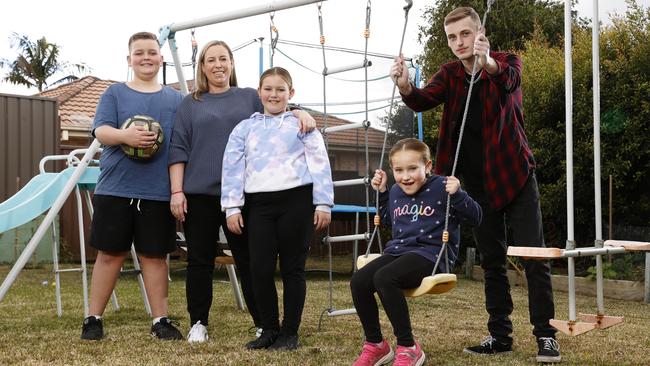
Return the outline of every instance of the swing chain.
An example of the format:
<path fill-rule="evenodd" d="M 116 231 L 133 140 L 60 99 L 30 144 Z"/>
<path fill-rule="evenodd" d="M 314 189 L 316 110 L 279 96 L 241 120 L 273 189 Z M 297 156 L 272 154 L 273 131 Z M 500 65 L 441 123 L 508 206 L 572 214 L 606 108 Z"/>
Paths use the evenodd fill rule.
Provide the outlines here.
<path fill-rule="evenodd" d="M 370 27 L 371 7 L 371 0 L 368 0 L 367 2 L 366 13 L 366 20 L 365 29 L 363 34 L 366 39 L 370 37 Z"/>
<path fill-rule="evenodd" d="M 273 65 L 273 60 L 275 53 L 276 48 L 279 38 L 279 32 L 277 28 L 274 23 L 274 21 L 275 11 L 271 13 L 270 14 L 270 25 L 269 25 L 271 44 L 270 42 L 271 50 L 271 65 Z"/>
<path fill-rule="evenodd" d="M 318 12 L 318 16 L 320 32 L 320 44 L 323 45 L 325 44 L 325 39 L 323 27 L 322 8 L 322 2 L 320 2 L 317 4 Z"/>

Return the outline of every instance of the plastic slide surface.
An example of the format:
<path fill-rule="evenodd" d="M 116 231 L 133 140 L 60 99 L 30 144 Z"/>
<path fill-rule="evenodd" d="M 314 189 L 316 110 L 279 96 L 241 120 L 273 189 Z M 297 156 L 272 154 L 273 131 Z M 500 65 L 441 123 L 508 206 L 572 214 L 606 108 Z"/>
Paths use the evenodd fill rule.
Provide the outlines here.
<path fill-rule="evenodd" d="M 50 208 L 63 189 L 63 188 L 70 178 L 75 167 L 70 167 L 58 173 L 41 173 L 30 180 L 21 190 L 4 202 L 0 203 L 0 232 L 4 232 L 24 224 L 34 219 Z M 88 167 L 77 183 L 85 188 L 92 188 L 96 184 L 99 173 L 99 167 Z"/>

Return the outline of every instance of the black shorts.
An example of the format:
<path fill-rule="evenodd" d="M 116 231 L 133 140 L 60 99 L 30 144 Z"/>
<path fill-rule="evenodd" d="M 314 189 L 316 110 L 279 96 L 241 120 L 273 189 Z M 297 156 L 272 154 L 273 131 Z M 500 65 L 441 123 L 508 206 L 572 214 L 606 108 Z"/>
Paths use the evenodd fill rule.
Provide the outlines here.
<path fill-rule="evenodd" d="M 170 211 L 169 202 L 165 201 L 143 200 L 96 194 L 93 198 L 93 205 L 94 211 L 91 229 L 90 243 L 92 247 L 105 252 L 122 252 L 129 251 L 133 242 L 137 253 L 154 256 L 163 256 L 175 250 L 175 220 Z"/>

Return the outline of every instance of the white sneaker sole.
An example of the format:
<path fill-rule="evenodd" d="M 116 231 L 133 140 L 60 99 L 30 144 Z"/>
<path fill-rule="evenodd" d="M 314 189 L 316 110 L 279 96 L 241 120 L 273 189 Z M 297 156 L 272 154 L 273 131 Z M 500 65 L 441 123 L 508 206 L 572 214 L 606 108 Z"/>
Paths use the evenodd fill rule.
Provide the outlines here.
<path fill-rule="evenodd" d="M 475 352 L 467 348 L 463 349 L 463 352 L 468 354 L 480 356 L 495 356 L 504 355 L 512 353 L 512 351 L 505 351 L 493 353 L 483 353 Z"/>
<path fill-rule="evenodd" d="M 394 349 L 390 348 L 390 352 L 382 358 L 375 363 L 374 366 L 378 366 L 385 365 L 393 361 L 395 355 L 393 350 Z"/>
<path fill-rule="evenodd" d="M 561 361 L 561 356 L 536 356 L 536 361 L 539 363 L 560 363 Z"/>

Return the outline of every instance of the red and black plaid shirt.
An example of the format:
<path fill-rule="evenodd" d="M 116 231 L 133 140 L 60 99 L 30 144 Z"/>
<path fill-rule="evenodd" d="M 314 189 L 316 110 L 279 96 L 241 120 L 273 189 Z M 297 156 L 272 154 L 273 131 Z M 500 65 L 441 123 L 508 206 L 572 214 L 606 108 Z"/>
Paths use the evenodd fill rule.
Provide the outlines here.
<path fill-rule="evenodd" d="M 528 146 L 524 125 L 521 85 L 521 60 L 514 54 L 499 52 L 490 52 L 491 57 L 495 60 L 498 66 L 498 72 L 494 75 L 489 75 L 484 69 L 479 76 L 483 80 L 476 85 L 483 108 L 482 118 L 483 158 L 483 183 L 491 206 L 496 209 L 501 209 L 511 202 L 526 182 L 535 165 L 533 154 Z M 446 175 L 450 174 L 456 147 L 453 136 L 456 125 L 462 122 L 463 112 L 469 86 L 464 82 L 466 74 L 461 62 L 457 60 L 443 65 L 423 89 L 415 88 L 409 96 L 402 95 L 403 102 L 414 111 L 419 112 L 444 104 L 442 119 L 440 126 L 435 165 L 435 174 Z"/>

